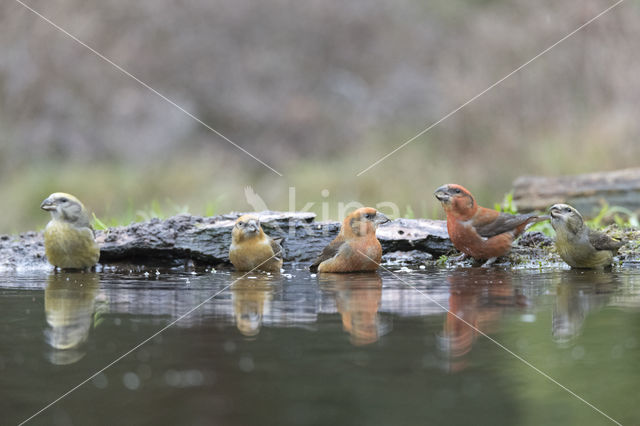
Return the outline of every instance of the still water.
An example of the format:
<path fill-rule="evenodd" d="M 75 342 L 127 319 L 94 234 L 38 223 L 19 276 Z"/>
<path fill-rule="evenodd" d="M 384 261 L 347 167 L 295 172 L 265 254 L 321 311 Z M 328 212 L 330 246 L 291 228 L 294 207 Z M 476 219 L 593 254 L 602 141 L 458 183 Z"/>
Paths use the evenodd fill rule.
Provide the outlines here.
<path fill-rule="evenodd" d="M 257 425 L 357 425 L 480 424 L 493 425 L 614 425 L 612 421 L 504 349 L 510 350 L 618 422 L 631 425 L 640 425 L 640 269 L 626 269 L 607 273 L 564 270 L 505 271 L 474 269 L 431 269 L 391 273 L 313 276 L 300 268 L 281 276 L 250 275 L 246 277 L 227 271 L 127 270 L 123 272 L 0 274 L 0 424 L 19 424 L 149 338 L 146 342 L 30 420 L 29 425 Z"/>

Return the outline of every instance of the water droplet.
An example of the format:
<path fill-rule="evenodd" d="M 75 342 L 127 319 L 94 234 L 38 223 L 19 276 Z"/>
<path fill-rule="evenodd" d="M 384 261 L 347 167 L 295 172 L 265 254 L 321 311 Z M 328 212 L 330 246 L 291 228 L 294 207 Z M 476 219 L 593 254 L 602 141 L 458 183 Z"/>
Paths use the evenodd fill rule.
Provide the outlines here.
<path fill-rule="evenodd" d="M 236 348 L 236 346 L 235 342 L 231 341 L 226 341 L 223 346 L 224 349 L 227 353 L 231 353 L 235 352 Z"/>
<path fill-rule="evenodd" d="M 248 356 L 244 356 L 239 359 L 239 368 L 244 372 L 248 372 L 246 373 L 253 371 L 255 367 L 254 362 L 252 358 Z"/>
<path fill-rule="evenodd" d="M 622 346 L 620 345 L 616 345 L 611 348 L 611 358 L 616 359 L 621 358 L 623 355 L 624 350 Z"/>
<path fill-rule="evenodd" d="M 103 389 L 107 388 L 108 384 L 108 380 L 106 375 L 102 373 L 100 373 L 92 379 L 92 382 L 95 387 L 99 389 Z"/>
<path fill-rule="evenodd" d="M 171 370 L 167 370 L 164 374 L 164 380 L 169 386 L 173 386 L 176 387 L 180 385 L 181 377 L 180 373 L 174 370 L 170 369 Z"/>
<path fill-rule="evenodd" d="M 137 374 L 133 372 L 128 372 L 123 375 L 123 383 L 126 388 L 130 390 L 136 390 L 139 388 L 140 384 L 140 380 Z"/>
<path fill-rule="evenodd" d="M 574 359 L 582 359 L 584 356 L 586 352 L 583 346 L 577 346 L 572 349 L 571 354 Z"/>

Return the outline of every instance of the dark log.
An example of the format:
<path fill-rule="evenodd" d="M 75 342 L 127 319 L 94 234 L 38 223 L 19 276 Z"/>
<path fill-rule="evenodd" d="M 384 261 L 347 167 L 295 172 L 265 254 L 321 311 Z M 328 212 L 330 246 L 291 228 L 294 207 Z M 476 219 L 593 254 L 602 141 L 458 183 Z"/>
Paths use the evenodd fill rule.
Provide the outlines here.
<path fill-rule="evenodd" d="M 640 168 L 634 168 L 615 171 L 584 174 L 572 176 L 548 177 L 526 176 L 517 178 L 513 184 L 513 199 L 515 204 L 520 212 L 527 212 L 537 210 L 543 211 L 555 203 L 564 203 L 572 205 L 584 215 L 588 217 L 595 215 L 601 210 L 603 201 L 612 206 L 619 206 L 624 207 L 634 212 L 640 212 Z"/>
<path fill-rule="evenodd" d="M 155 219 L 145 222 L 96 232 L 96 239 L 101 248 L 100 264 L 123 262 L 134 264 L 178 265 L 190 260 L 203 265 L 213 265 L 228 264 L 228 249 L 231 242 L 231 228 L 240 213 L 211 217 L 200 217 L 188 215 L 180 215 L 164 220 Z M 315 214 L 309 213 L 257 212 L 266 233 L 275 238 L 282 238 L 286 262 L 301 263 L 310 263 L 338 233 L 340 228 L 340 222 L 314 222 Z M 444 221 L 398 219 L 380 227 L 378 235 L 385 252 L 418 250 L 438 256 L 452 250 Z M 46 267 L 42 233 L 29 232 L 18 236 L 0 236 L 0 269 L 13 269 Z"/>

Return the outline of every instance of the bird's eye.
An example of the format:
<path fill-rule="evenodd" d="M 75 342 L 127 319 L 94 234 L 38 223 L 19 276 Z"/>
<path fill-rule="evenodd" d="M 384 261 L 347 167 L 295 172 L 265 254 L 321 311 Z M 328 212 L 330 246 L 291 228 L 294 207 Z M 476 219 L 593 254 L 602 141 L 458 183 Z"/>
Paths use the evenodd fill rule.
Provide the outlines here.
<path fill-rule="evenodd" d="M 238 224 L 237 225 L 241 227 L 244 226 L 244 222 L 240 221 L 236 223 Z"/>
<path fill-rule="evenodd" d="M 571 209 L 569 208 L 565 208 L 564 211 L 568 213 L 572 212 L 571 211 Z"/>
<path fill-rule="evenodd" d="M 68 199 L 63 197 L 63 198 L 60 199 L 61 202 L 64 203 L 68 202 Z"/>
<path fill-rule="evenodd" d="M 458 188 L 456 188 L 455 191 L 456 194 L 460 194 L 461 192 L 462 191 Z"/>
<path fill-rule="evenodd" d="M 370 219 L 374 216 L 370 213 L 366 213 L 365 216 L 365 218 Z"/>

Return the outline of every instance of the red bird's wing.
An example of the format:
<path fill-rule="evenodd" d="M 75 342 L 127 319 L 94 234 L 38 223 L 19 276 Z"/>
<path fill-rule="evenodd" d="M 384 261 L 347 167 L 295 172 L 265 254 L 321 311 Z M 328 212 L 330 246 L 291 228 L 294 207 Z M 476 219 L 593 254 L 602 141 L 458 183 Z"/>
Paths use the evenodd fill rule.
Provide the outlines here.
<path fill-rule="evenodd" d="M 323 251 L 309 268 L 311 272 L 316 272 L 320 264 L 326 260 L 330 259 L 336 256 L 343 244 L 346 242 L 339 236 L 323 249 Z"/>
<path fill-rule="evenodd" d="M 622 241 L 616 240 L 605 233 L 593 230 L 589 230 L 589 240 L 596 250 L 610 250 L 616 252 L 625 243 Z"/>
<path fill-rule="evenodd" d="M 477 224 L 475 219 L 474 222 L 474 228 L 479 235 L 486 238 L 490 238 L 503 233 L 512 231 L 521 226 L 525 225 L 533 219 L 537 217 L 535 214 L 520 214 L 516 215 L 505 213 L 496 214 L 493 219 L 489 221 L 478 220 L 477 222 L 482 222 Z"/>

